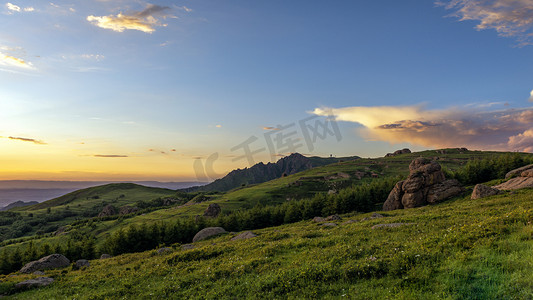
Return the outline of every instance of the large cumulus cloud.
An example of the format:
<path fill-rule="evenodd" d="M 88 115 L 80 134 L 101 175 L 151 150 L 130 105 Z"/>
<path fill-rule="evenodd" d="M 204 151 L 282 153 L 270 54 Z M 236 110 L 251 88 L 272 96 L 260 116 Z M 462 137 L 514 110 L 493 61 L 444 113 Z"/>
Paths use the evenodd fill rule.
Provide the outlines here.
<path fill-rule="evenodd" d="M 322 116 L 332 115 L 339 121 L 355 122 L 363 126 L 359 132 L 365 139 L 384 141 L 391 143 L 408 143 L 435 148 L 458 147 L 466 147 L 485 150 L 525 151 L 529 152 L 533 151 L 533 108 L 490 110 L 479 110 L 479 108 L 452 108 L 437 110 L 429 110 L 421 106 L 395 106 L 328 108 L 316 108 L 312 113 Z"/>

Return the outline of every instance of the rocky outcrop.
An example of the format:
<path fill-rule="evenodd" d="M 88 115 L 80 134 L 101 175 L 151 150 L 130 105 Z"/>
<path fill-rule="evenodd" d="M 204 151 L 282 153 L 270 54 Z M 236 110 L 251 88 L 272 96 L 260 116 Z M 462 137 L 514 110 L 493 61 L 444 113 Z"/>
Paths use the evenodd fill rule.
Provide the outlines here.
<path fill-rule="evenodd" d="M 325 221 L 325 218 L 321 217 L 317 217 L 319 216 L 315 217 L 312 219 L 313 222 L 320 223 Z"/>
<path fill-rule="evenodd" d="M 209 227 L 201 230 L 194 236 L 193 241 L 193 242 L 197 242 L 208 238 L 214 236 L 228 232 L 224 228 L 220 227 Z"/>
<path fill-rule="evenodd" d="M 39 278 L 27 280 L 19 283 L 15 285 L 16 290 L 17 289 L 28 289 L 37 287 L 41 287 L 49 285 L 54 282 L 54 278 L 44 277 L 39 277 Z"/>
<path fill-rule="evenodd" d="M 515 176 L 521 176 L 521 174 L 522 172 L 533 171 L 533 164 L 531 164 L 526 166 L 512 170 L 506 174 L 505 178 L 508 179 Z M 529 176 L 525 176 L 523 177 L 527 177 Z"/>
<path fill-rule="evenodd" d="M 325 221 L 335 221 L 342 220 L 342 218 L 338 215 L 331 215 L 327 217 L 326 216 Z"/>
<path fill-rule="evenodd" d="M 411 153 L 410 149 L 406 148 L 403 149 L 399 150 L 398 150 L 393 153 L 388 153 L 384 156 L 386 157 L 390 157 L 399 155 L 403 154 L 407 154 Z"/>
<path fill-rule="evenodd" d="M 60 254 L 53 254 L 42 258 L 38 260 L 27 263 L 19 272 L 29 274 L 39 270 L 43 270 L 61 268 L 65 267 L 70 265 L 70 260 L 64 256 Z"/>
<path fill-rule="evenodd" d="M 248 239 L 257 237 L 258 236 L 251 231 L 246 231 L 242 233 L 230 239 L 232 240 L 230 241 L 234 241 Z"/>
<path fill-rule="evenodd" d="M 500 192 L 499 190 L 482 184 L 477 184 L 474 188 L 472 195 L 471 194 L 471 199 L 478 199 L 482 198 L 499 194 Z"/>
<path fill-rule="evenodd" d="M 506 174 L 506 178 L 512 178 L 507 181 L 501 184 L 492 187 L 499 190 L 514 190 L 524 188 L 529 188 L 533 187 L 533 165 L 529 165 L 524 167 L 516 169 L 511 171 Z"/>
<path fill-rule="evenodd" d="M 117 213 L 115 208 L 111 205 L 106 205 L 98 215 L 98 217 L 103 217 L 116 215 Z"/>
<path fill-rule="evenodd" d="M 427 198 L 427 203 L 432 204 L 438 203 L 455 196 L 460 194 L 464 192 L 465 190 L 460 183 L 456 180 L 445 180 L 444 182 L 433 185 L 428 191 Z"/>
<path fill-rule="evenodd" d="M 529 188 L 533 187 L 533 177 L 515 177 L 501 184 L 495 186 L 493 187 L 499 190 L 515 190 L 525 188 Z"/>
<path fill-rule="evenodd" d="M 410 174 L 406 180 L 398 182 L 390 193 L 383 206 L 383 210 L 388 211 L 398 209 L 419 207 L 424 205 L 438 203 L 463 192 L 464 189 L 457 180 L 446 180 L 439 164 L 426 158 L 417 158 L 411 162 L 409 166 Z"/>
<path fill-rule="evenodd" d="M 221 210 L 221 207 L 216 203 L 211 203 L 204 212 L 203 216 L 206 217 L 216 217 L 220 214 Z"/>
<path fill-rule="evenodd" d="M 105 253 L 101 255 L 100 258 L 101 259 L 108 259 L 113 257 L 109 254 L 105 254 Z"/>
<path fill-rule="evenodd" d="M 124 206 L 119 209 L 119 214 L 121 215 L 125 215 L 137 212 L 139 209 L 140 208 L 129 206 Z"/>

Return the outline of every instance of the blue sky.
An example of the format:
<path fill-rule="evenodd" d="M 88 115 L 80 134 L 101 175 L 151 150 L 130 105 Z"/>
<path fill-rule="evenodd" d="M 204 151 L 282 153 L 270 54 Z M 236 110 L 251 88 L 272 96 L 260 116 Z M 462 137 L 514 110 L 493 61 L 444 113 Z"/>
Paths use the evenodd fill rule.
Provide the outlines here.
<path fill-rule="evenodd" d="M 250 165 L 247 159 L 236 160 L 242 153 L 229 150 L 254 135 L 258 138 L 253 148 L 266 148 L 264 133 L 280 134 L 282 130 L 264 130 L 294 123 L 314 115 L 334 115 L 340 128 L 341 140 L 331 135 L 316 141 L 312 150 L 306 144 L 295 150 L 312 155 L 354 155 L 376 157 L 406 146 L 414 150 L 448 147 L 466 147 L 485 150 L 533 151 L 533 113 L 529 99 L 533 87 L 532 54 L 533 0 L 466 0 L 438 3 L 431 1 L 338 1 L 334 3 L 319 1 L 113 1 L 53 2 L 9 0 L 0 6 L 0 161 L 5 166 L 0 175 L 2 179 L 136 179 L 185 180 L 197 178 L 194 161 L 219 152 L 215 167 L 217 175 Z M 254 161 L 270 161 L 288 153 L 280 146 L 273 157 L 267 150 L 254 156 Z M 291 136 L 302 140 L 302 132 Z"/>

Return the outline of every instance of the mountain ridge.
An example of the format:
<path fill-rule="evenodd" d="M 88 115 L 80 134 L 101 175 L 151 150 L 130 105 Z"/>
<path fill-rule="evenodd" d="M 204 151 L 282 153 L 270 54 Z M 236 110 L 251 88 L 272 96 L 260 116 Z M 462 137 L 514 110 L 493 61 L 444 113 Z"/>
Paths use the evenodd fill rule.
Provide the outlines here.
<path fill-rule="evenodd" d="M 322 166 L 346 160 L 354 160 L 360 158 L 357 156 L 338 158 L 333 157 L 325 158 L 313 156 L 314 157 L 307 157 L 298 153 L 292 153 L 291 155 L 281 158 L 276 163 L 269 162 L 266 164 L 260 162 L 249 168 L 239 169 L 232 170 L 225 176 L 206 185 L 182 189 L 183 192 L 207 192 L 214 191 L 225 192 L 244 185 L 256 184 L 266 182 L 274 179 L 304 171 L 315 167 Z"/>

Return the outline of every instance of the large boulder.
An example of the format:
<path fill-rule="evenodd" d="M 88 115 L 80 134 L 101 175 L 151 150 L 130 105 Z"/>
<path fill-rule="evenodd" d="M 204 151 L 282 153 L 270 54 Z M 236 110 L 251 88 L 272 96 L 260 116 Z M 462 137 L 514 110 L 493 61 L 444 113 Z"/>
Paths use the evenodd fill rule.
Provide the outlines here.
<path fill-rule="evenodd" d="M 437 203 L 462 193 L 465 189 L 455 180 L 446 180 L 439 164 L 426 158 L 421 157 L 413 160 L 409 166 L 410 174 L 406 180 L 398 182 L 390 193 L 383 206 L 383 210 L 387 211 L 404 208 L 413 208 L 429 204 Z"/>
<path fill-rule="evenodd" d="M 74 266 L 74 269 L 79 269 L 86 268 L 90 267 L 90 262 L 88 260 L 84 259 L 81 259 L 77 260 Z"/>
<path fill-rule="evenodd" d="M 216 217 L 220 214 L 221 210 L 221 207 L 216 203 L 211 203 L 207 208 L 204 213 L 204 217 Z"/>
<path fill-rule="evenodd" d="M 409 193 L 405 193 L 402 198 L 402 202 L 403 208 L 413 208 L 422 206 L 426 204 L 426 191 L 422 189 L 415 192 Z"/>
<path fill-rule="evenodd" d="M 499 190 L 482 184 L 477 184 L 474 188 L 472 195 L 471 194 L 471 199 L 478 199 L 490 196 L 499 194 L 500 192 Z"/>
<path fill-rule="evenodd" d="M 193 241 L 193 242 L 197 242 L 203 240 L 207 238 L 221 234 L 226 233 L 227 231 L 221 227 L 209 227 L 201 230 L 194 236 Z"/>
<path fill-rule="evenodd" d="M 513 190 L 525 188 L 529 188 L 533 187 L 533 177 L 514 177 L 516 178 L 512 178 L 506 182 L 503 183 L 495 186 L 493 188 L 500 190 Z"/>
<path fill-rule="evenodd" d="M 441 202 L 447 199 L 460 194 L 466 190 L 462 186 L 458 181 L 454 179 L 450 179 L 430 186 L 428 190 L 427 197 L 426 199 L 429 204 L 433 204 Z"/>
<path fill-rule="evenodd" d="M 390 193 L 388 197 L 383 206 L 383 210 L 386 211 L 394 210 L 403 208 L 403 206 L 402 202 L 403 192 L 402 188 L 404 181 L 398 181 L 392 191 Z"/>
<path fill-rule="evenodd" d="M 28 289 L 32 288 L 45 286 L 49 285 L 54 282 L 54 278 L 44 277 L 38 277 L 40 278 L 26 280 L 15 285 L 15 288 L 20 289 Z"/>
<path fill-rule="evenodd" d="M 522 173 L 526 171 L 533 171 L 533 164 L 531 164 L 526 166 L 512 170 L 506 174 L 505 178 L 508 179 L 514 176 L 521 176 L 521 172 Z M 523 176 L 526 177 L 528 176 Z"/>
<path fill-rule="evenodd" d="M 64 256 L 60 254 L 53 254 L 42 258 L 38 260 L 27 263 L 19 272 L 29 274 L 37 270 L 41 270 L 61 268 L 66 267 L 70 265 L 70 260 Z"/>

